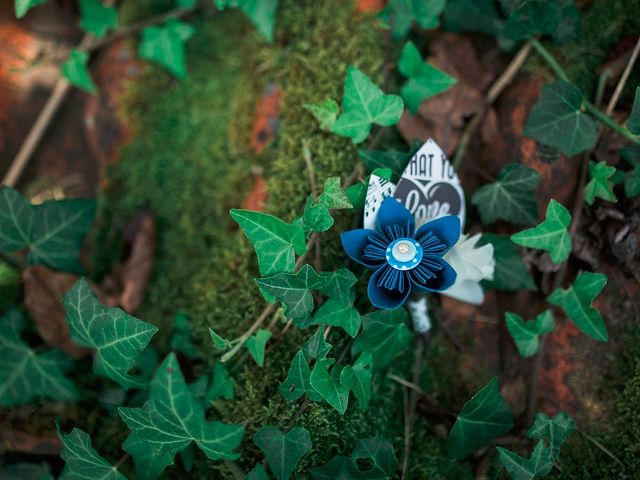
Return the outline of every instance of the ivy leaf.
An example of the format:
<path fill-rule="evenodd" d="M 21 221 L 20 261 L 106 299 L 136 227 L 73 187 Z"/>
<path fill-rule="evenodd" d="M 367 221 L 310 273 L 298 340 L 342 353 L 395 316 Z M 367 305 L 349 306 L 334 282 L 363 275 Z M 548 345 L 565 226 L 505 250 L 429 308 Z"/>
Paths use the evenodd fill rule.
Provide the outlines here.
<path fill-rule="evenodd" d="M 311 371 L 307 362 L 303 351 L 299 350 L 295 356 L 291 364 L 285 381 L 279 385 L 278 390 L 283 397 L 290 402 L 294 402 L 307 393 L 310 400 L 319 401 L 321 398 L 317 392 L 311 387 L 310 380 Z"/>
<path fill-rule="evenodd" d="M 227 7 L 240 9 L 266 40 L 271 43 L 274 39 L 276 12 L 279 4 L 279 0 L 214 0 L 216 7 L 221 10 Z"/>
<path fill-rule="evenodd" d="M 253 470 L 250 471 L 246 478 L 246 480 L 269 480 L 269 476 L 264 468 L 261 463 L 257 463 Z"/>
<path fill-rule="evenodd" d="M 573 0 L 558 0 L 557 6 L 559 17 L 559 22 L 555 32 L 551 33 L 553 41 L 556 45 L 560 46 L 577 41 L 580 37 L 581 23 L 582 23 L 579 9 Z"/>
<path fill-rule="evenodd" d="M 329 177 L 324 184 L 323 191 L 318 198 L 318 203 L 321 204 L 330 209 L 348 209 L 352 208 L 352 204 L 350 203 L 349 199 L 341 187 L 341 181 L 340 177 Z"/>
<path fill-rule="evenodd" d="M 394 477 L 397 466 L 397 461 L 393 447 L 389 441 L 383 437 L 378 436 L 365 439 L 358 440 L 352 454 L 353 461 L 357 463 L 360 460 L 366 459 L 370 460 L 373 468 L 361 473 L 365 474 L 365 478 L 370 479 L 389 479 Z"/>
<path fill-rule="evenodd" d="M 292 273 L 295 265 L 295 254 L 300 255 L 306 253 L 306 246 L 304 230 L 298 225 L 286 223 L 274 216 L 264 213 L 245 210 L 232 209 L 230 213 L 233 219 L 238 223 L 253 246 L 257 254 L 260 273 L 265 276 L 281 273 Z"/>
<path fill-rule="evenodd" d="M 22 18 L 31 8 L 41 4 L 47 0 L 14 0 L 15 12 L 17 18 Z"/>
<path fill-rule="evenodd" d="M 552 418 L 547 417 L 544 413 L 538 413 L 535 418 L 534 423 L 526 434 L 531 438 L 536 439 L 547 439 L 551 449 L 551 455 L 554 460 L 558 458 L 562 446 L 573 430 L 574 426 L 574 422 L 572 418 L 564 412 L 559 412 Z"/>
<path fill-rule="evenodd" d="M 114 29 L 117 25 L 117 14 L 115 6 L 105 6 L 101 0 L 80 0 L 79 4 L 80 8 L 81 16 L 80 26 L 85 32 L 89 32 L 97 38 L 101 38 L 105 36 L 108 31 Z"/>
<path fill-rule="evenodd" d="M 511 236 L 511 240 L 515 243 L 527 247 L 549 251 L 551 259 L 554 263 L 562 263 L 568 258 L 572 250 L 572 244 L 571 237 L 567 229 L 571 221 L 571 216 L 568 210 L 561 204 L 552 198 L 548 205 L 546 213 L 546 219 L 541 223 L 535 227 L 519 232 Z"/>
<path fill-rule="evenodd" d="M 443 19 L 445 31 L 455 32 L 470 31 L 484 33 L 496 37 L 499 35 L 502 29 L 502 22 L 497 11 L 493 0 L 448 0 Z"/>
<path fill-rule="evenodd" d="M 217 334 L 213 329 L 209 328 L 209 333 L 215 349 L 221 351 L 228 350 L 231 346 L 231 342 Z"/>
<path fill-rule="evenodd" d="M 264 329 L 259 329 L 254 335 L 248 338 L 245 344 L 251 355 L 259 366 L 262 367 L 264 364 L 265 348 L 267 342 L 272 335 L 272 331 Z"/>
<path fill-rule="evenodd" d="M 582 110 L 583 97 L 579 89 L 574 84 L 559 80 L 551 84 L 546 84 L 542 86 L 540 97 L 530 113 L 523 131 L 523 135 L 530 137 L 542 143 L 556 148 L 566 155 L 571 156 L 590 149 L 594 146 L 596 139 L 596 126 L 593 120 L 586 114 Z"/>
<path fill-rule="evenodd" d="M 64 295 L 62 302 L 66 312 L 66 320 L 71 330 L 71 337 L 74 342 L 82 346 L 96 349 L 93 366 L 95 373 L 111 379 L 124 388 L 144 388 L 148 384 L 145 378 L 130 376 L 128 372 L 132 369 L 139 354 L 148 344 L 152 336 L 157 332 L 158 328 L 127 314 L 119 308 L 102 306 L 84 278 L 76 282 L 72 289 Z"/>
<path fill-rule="evenodd" d="M 635 135 L 640 135 L 640 87 L 637 87 L 636 90 L 632 110 L 630 115 L 627 121 L 627 127 L 629 131 Z"/>
<path fill-rule="evenodd" d="M 409 161 L 415 152 L 413 148 L 407 152 L 391 149 L 382 151 L 368 150 L 358 150 L 358 154 L 360 158 L 364 163 L 368 171 L 373 171 L 379 168 L 386 168 L 391 170 L 392 174 L 392 179 L 396 180 L 401 177 Z M 366 184 L 365 186 L 365 196 L 366 194 Z"/>
<path fill-rule="evenodd" d="M 234 395 L 234 386 L 233 381 L 224 364 L 217 360 L 214 365 L 212 381 L 207 390 L 204 397 L 204 402 L 207 404 L 219 398 L 232 399 Z"/>
<path fill-rule="evenodd" d="M 373 312 L 362 317 L 363 323 L 363 331 L 355 340 L 352 346 L 352 356 L 367 350 L 372 356 L 375 368 L 383 368 L 389 365 L 397 355 L 409 345 L 412 335 L 406 324 L 408 314 L 402 309 L 382 310 Z"/>
<path fill-rule="evenodd" d="M 311 450 L 312 444 L 309 431 L 304 428 L 297 427 L 292 429 L 284 435 L 280 430 L 272 426 L 264 426 L 253 435 L 253 442 L 264 452 L 272 472 L 278 480 L 288 480 L 293 472 L 300 459 Z"/>
<path fill-rule="evenodd" d="M 368 185 L 365 181 L 360 181 L 355 184 L 348 187 L 345 191 L 346 194 L 352 204 L 354 209 L 362 209 L 364 206 Z"/>
<path fill-rule="evenodd" d="M 506 325 L 508 330 L 512 337 L 521 356 L 525 357 L 529 357 L 538 352 L 539 346 L 539 337 L 552 331 L 555 326 L 551 310 L 546 310 L 537 316 L 533 321 L 525 322 L 521 316 L 511 312 L 506 312 Z"/>
<path fill-rule="evenodd" d="M 0 250 L 13 251 L 29 248 L 28 260 L 30 264 L 44 264 L 56 270 L 80 274 L 83 270 L 78 258 L 86 234 L 92 225 L 96 206 L 94 201 L 77 199 L 45 202 L 39 205 L 32 205 L 17 191 L 9 187 L 0 187 Z"/>
<path fill-rule="evenodd" d="M 372 359 L 371 354 L 365 351 L 361 353 L 353 366 L 349 365 L 345 366 L 341 372 L 340 379 L 340 383 L 345 387 L 352 391 L 358 400 L 361 411 L 367 411 L 371 397 Z"/>
<path fill-rule="evenodd" d="M 479 448 L 510 430 L 513 426 L 513 414 L 499 392 L 497 377 L 494 377 L 490 382 L 465 403 L 447 439 L 447 449 L 450 457 L 460 460 Z"/>
<path fill-rule="evenodd" d="M 601 273 L 581 272 L 568 289 L 557 289 L 546 298 L 548 302 L 559 307 L 564 310 L 566 314 L 576 325 L 582 332 L 599 341 L 608 341 L 608 335 L 606 326 L 598 310 L 591 306 L 595 298 L 600 294 L 607 282 L 607 276 Z"/>
<path fill-rule="evenodd" d="M 354 143 L 361 143 L 367 138 L 374 123 L 383 126 L 391 126 L 397 124 L 403 112 L 403 103 L 401 98 L 395 95 L 385 95 L 380 88 L 373 83 L 367 76 L 355 67 L 349 66 L 346 73 L 345 87 L 342 102 L 342 113 L 337 119 L 333 127 L 333 132 L 339 135 L 351 138 Z"/>
<path fill-rule="evenodd" d="M 333 374 L 329 373 L 328 368 L 335 363 L 335 359 L 328 358 L 324 358 L 317 361 L 311 373 L 310 379 L 310 383 L 313 389 L 336 410 L 342 415 L 346 412 L 349 398 L 349 390 L 340 384 Z"/>
<path fill-rule="evenodd" d="M 58 400 L 71 401 L 78 400 L 77 390 L 71 380 L 65 378 L 65 373 L 70 362 L 61 351 L 53 350 L 47 350 L 38 354 L 21 339 L 21 334 L 25 327 L 25 322 L 23 314 L 14 309 L 0 318 L 0 405 L 7 407 L 18 405 L 28 404 L 39 398 L 49 398 Z"/>
<path fill-rule="evenodd" d="M 396 39 L 404 38 L 408 33 L 415 21 L 422 29 L 434 29 L 438 27 L 440 23 L 439 17 L 445 8 L 446 0 L 390 0 L 386 8 L 381 12 L 380 16 L 386 23 L 391 25 L 392 37 Z"/>
<path fill-rule="evenodd" d="M 533 37 L 537 34 L 548 35 L 554 34 L 560 22 L 558 7 L 556 1 L 540 0 L 528 0 L 513 11 L 510 15 L 504 27 L 503 34 L 508 38 L 515 40 L 525 40 Z"/>
<path fill-rule="evenodd" d="M 478 208 L 483 224 L 489 224 L 499 220 L 504 220 L 516 224 L 529 226 L 536 224 L 538 213 L 535 191 L 540 180 L 540 175 L 535 170 L 520 164 L 510 164 L 501 170 L 495 182 L 481 187 L 473 194 L 472 203 Z"/>
<path fill-rule="evenodd" d="M 544 441 L 539 441 L 536 445 L 533 451 L 530 459 L 526 459 L 515 453 L 507 449 L 500 447 L 496 447 L 499 454 L 500 461 L 510 475 L 513 480 L 532 480 L 538 476 L 543 476 L 550 472 L 554 463 L 550 450 L 547 446 Z"/>
<path fill-rule="evenodd" d="M 322 203 L 314 204 L 313 195 L 310 195 L 304 209 L 302 220 L 304 227 L 310 231 L 321 232 L 329 230 L 333 224 L 334 220 L 330 213 L 328 208 Z"/>
<path fill-rule="evenodd" d="M 75 49 L 70 52 L 69 57 L 61 67 L 61 72 L 70 84 L 86 92 L 94 94 L 97 92 L 97 88 L 90 75 L 87 65 L 89 56 L 88 53 Z"/>
<path fill-rule="evenodd" d="M 203 407 L 192 395 L 182 375 L 175 354 L 170 353 L 162 363 L 152 381 L 148 401 L 140 408 L 119 407 L 118 411 L 122 419 L 132 432 L 143 441 L 159 445 L 162 453 L 169 453 L 172 457 L 178 452 L 188 447 L 193 440 L 210 460 L 226 459 L 233 460 L 240 456 L 232 451 L 239 446 L 242 439 L 243 429 L 241 425 L 226 424 L 218 421 L 209 422 L 205 420 Z"/>
<path fill-rule="evenodd" d="M 137 480 L 154 480 L 158 478 L 163 470 L 168 466 L 174 464 L 174 455 L 162 449 L 162 445 L 151 442 L 145 442 L 134 434 L 130 434 L 122 445 L 122 449 L 131 455 L 135 466 L 136 476 Z"/>
<path fill-rule="evenodd" d="M 608 165 L 603 161 L 597 163 L 590 161 L 589 164 L 589 168 L 590 180 L 586 186 L 584 192 L 586 202 L 590 205 L 592 205 L 596 197 L 602 198 L 602 199 L 607 201 L 616 202 L 617 198 L 613 191 L 613 183 L 611 179 L 616 173 L 616 168 Z"/>
<path fill-rule="evenodd" d="M 536 286 L 531 275 L 523 261 L 519 252 L 516 246 L 507 235 L 499 235 L 491 233 L 484 233 L 478 243 L 478 247 L 491 242 L 494 248 L 495 267 L 493 280 L 483 280 L 482 284 L 485 288 L 489 288 L 497 290 L 512 291 L 522 289 L 533 290 L 537 290 Z"/>
<path fill-rule="evenodd" d="M 189 317 L 184 313 L 178 312 L 174 319 L 173 331 L 169 341 L 169 347 L 171 350 L 179 352 L 192 359 L 198 357 L 198 351 L 192 339 Z"/>
<path fill-rule="evenodd" d="M 98 454 L 91 445 L 91 439 L 87 433 L 75 427 L 70 434 L 63 434 L 58 423 L 56 422 L 59 437 L 62 443 L 62 449 L 61 456 L 66 464 L 59 480 L 93 480 L 97 479 L 106 480 L 127 480 L 124 476 L 118 472 L 117 468 L 111 465 L 101 457 Z"/>
<path fill-rule="evenodd" d="M 171 18 L 165 22 L 162 26 L 151 26 L 143 29 L 138 51 L 141 58 L 158 64 L 164 67 L 181 80 L 187 77 L 185 55 L 185 43 L 194 35 L 195 31 L 192 26 L 175 18 Z"/>
<path fill-rule="evenodd" d="M 351 337 L 355 338 L 359 331 L 362 321 L 359 312 L 352 306 L 351 302 L 344 304 L 330 297 L 325 303 L 323 303 L 313 316 L 312 325 L 328 325 L 340 327 Z"/>
<path fill-rule="evenodd" d="M 316 331 L 304 344 L 302 350 L 305 356 L 308 361 L 325 358 L 327 354 L 332 347 L 324 338 L 324 327 L 319 327 Z"/>
<path fill-rule="evenodd" d="M 334 272 L 321 272 L 320 274 L 323 284 L 319 290 L 320 293 L 334 300 L 339 303 L 344 304 L 350 302 L 351 296 L 351 289 L 357 281 L 356 276 L 349 270 L 345 268 L 342 268 Z"/>
<path fill-rule="evenodd" d="M 336 455 L 327 463 L 325 465 L 313 467 L 311 471 L 311 474 L 314 480 L 366 480 L 366 479 L 355 464 L 351 458 L 340 455 Z"/>
<path fill-rule="evenodd" d="M 447 90 L 458 81 L 449 75 L 428 63 L 424 62 L 416 46 L 409 40 L 403 48 L 398 64 L 399 71 L 409 79 L 402 87 L 401 94 L 409 110 L 415 114 L 423 101 Z"/>
<path fill-rule="evenodd" d="M 312 103 L 303 104 L 303 108 L 311 113 L 319 123 L 322 130 L 331 131 L 334 125 L 339 112 L 339 106 L 335 100 L 331 99 L 326 99 L 324 101 L 312 104 Z"/>
<path fill-rule="evenodd" d="M 632 168 L 630 171 L 626 172 L 624 179 L 624 186 L 625 194 L 629 199 L 640 195 L 640 147 L 631 147 L 620 149 L 618 153 Z"/>

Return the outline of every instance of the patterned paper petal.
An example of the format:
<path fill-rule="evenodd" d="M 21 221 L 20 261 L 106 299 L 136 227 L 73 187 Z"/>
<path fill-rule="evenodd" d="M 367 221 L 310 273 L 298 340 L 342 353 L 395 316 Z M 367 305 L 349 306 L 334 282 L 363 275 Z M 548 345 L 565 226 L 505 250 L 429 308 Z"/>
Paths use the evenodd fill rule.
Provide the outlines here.
<path fill-rule="evenodd" d="M 404 303 L 411 293 L 411 285 L 407 278 L 403 277 L 405 272 L 398 271 L 387 265 L 387 266 L 380 268 L 371 275 L 368 287 L 368 295 L 373 305 L 378 308 L 383 309 L 394 309 L 399 307 Z M 387 276 L 393 276 L 397 287 L 404 287 L 401 289 L 390 290 L 378 284 L 385 281 Z"/>
<path fill-rule="evenodd" d="M 397 185 L 377 175 L 372 174 L 370 177 L 369 184 L 367 190 L 363 216 L 363 225 L 365 229 L 374 229 L 376 224 L 376 219 L 380 208 L 385 197 L 392 196 Z"/>
<path fill-rule="evenodd" d="M 368 268 L 373 269 L 379 268 L 381 264 L 385 263 L 385 259 L 383 255 L 379 261 L 371 259 L 364 259 L 363 256 L 364 251 L 369 242 L 369 237 L 376 233 L 372 230 L 364 229 L 356 229 L 354 230 L 344 232 L 340 235 L 343 247 L 345 251 L 350 258 Z"/>
<path fill-rule="evenodd" d="M 377 230 L 386 235 L 390 241 L 404 237 L 413 237 L 415 232 L 415 220 L 409 211 L 401 204 L 392 197 L 386 197 L 383 201 L 376 222 Z"/>

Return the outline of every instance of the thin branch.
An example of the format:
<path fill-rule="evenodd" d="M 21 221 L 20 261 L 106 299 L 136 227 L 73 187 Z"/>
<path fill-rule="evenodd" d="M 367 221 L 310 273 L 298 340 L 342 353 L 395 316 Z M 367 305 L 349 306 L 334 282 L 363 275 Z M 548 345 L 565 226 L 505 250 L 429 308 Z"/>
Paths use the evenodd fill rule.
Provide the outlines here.
<path fill-rule="evenodd" d="M 609 102 L 605 111 L 606 115 L 610 115 L 612 114 L 625 86 L 628 79 L 630 75 L 634 65 L 640 53 L 640 37 L 638 40 L 634 48 L 630 58 Z"/>
<path fill-rule="evenodd" d="M 600 442 L 594 437 L 587 432 L 577 428 L 574 429 L 595 445 L 602 451 L 619 464 L 627 469 L 627 466 L 615 455 Z"/>

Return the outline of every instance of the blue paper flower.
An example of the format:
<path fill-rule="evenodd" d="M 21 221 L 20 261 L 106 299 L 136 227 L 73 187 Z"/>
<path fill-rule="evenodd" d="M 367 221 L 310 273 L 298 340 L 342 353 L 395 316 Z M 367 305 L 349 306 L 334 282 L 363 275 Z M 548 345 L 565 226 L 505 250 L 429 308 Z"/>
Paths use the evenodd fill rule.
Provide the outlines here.
<path fill-rule="evenodd" d="M 387 196 L 382 203 L 376 221 L 376 229 L 355 229 L 341 234 L 342 244 L 347 254 L 355 261 L 374 271 L 368 286 L 368 295 L 373 305 L 382 309 L 394 309 L 402 305 L 408 298 L 412 292 L 435 292 L 445 290 L 456 281 L 456 271 L 442 258 L 459 240 L 461 229 L 459 217 L 451 215 L 439 218 L 423 225 L 416 232 L 414 217 L 400 202 Z"/>

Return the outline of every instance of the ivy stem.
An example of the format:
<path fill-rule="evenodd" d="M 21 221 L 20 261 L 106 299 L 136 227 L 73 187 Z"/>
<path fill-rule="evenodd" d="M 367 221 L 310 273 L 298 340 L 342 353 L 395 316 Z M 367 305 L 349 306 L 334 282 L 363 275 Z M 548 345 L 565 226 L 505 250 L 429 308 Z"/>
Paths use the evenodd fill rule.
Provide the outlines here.
<path fill-rule="evenodd" d="M 531 44 L 546 62 L 556 75 L 560 79 L 567 82 L 571 82 L 570 81 L 565 71 L 547 49 L 536 39 L 532 38 L 530 41 Z"/>
<path fill-rule="evenodd" d="M 630 141 L 635 144 L 640 145 L 640 138 L 634 135 L 626 128 L 620 125 L 611 118 L 601 111 L 594 105 L 588 101 L 584 101 L 583 104 L 586 110 L 593 115 L 596 119 Z"/>

